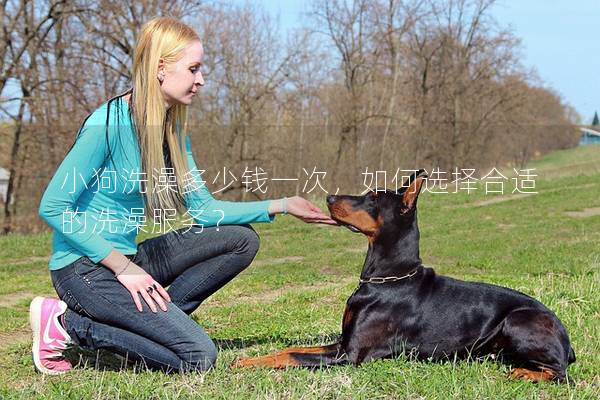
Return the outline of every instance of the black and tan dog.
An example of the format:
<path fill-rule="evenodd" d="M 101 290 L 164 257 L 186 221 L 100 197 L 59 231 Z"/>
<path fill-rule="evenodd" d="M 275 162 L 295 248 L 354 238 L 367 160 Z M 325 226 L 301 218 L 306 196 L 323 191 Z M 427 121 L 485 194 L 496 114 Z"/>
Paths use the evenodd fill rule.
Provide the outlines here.
<path fill-rule="evenodd" d="M 438 275 L 432 269 L 423 266 L 419 254 L 419 233 L 416 208 L 417 200 L 425 175 L 420 170 L 408 180 L 401 191 L 371 192 L 363 196 L 328 196 L 327 200 L 332 218 L 356 232 L 360 232 L 367 236 L 369 245 L 358 288 L 348 300 L 343 318 L 341 339 L 338 343 L 321 347 L 293 348 L 261 357 L 240 359 L 233 363 L 234 367 L 262 366 L 276 368 L 292 366 L 318 367 L 350 363 L 356 365 L 374 359 L 392 357 L 401 353 L 412 354 L 419 359 L 438 360 L 453 356 L 463 357 L 475 357 L 494 354 L 515 367 L 511 372 L 511 377 L 535 380 L 564 380 L 567 366 L 576 359 L 564 326 L 555 314 L 535 299 L 511 289 L 483 283 L 462 281 Z"/>

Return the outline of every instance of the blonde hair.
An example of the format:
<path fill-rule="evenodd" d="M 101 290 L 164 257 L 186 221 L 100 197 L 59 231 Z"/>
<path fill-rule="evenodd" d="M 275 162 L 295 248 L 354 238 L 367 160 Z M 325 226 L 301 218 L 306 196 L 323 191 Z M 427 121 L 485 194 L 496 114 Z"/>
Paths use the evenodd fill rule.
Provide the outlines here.
<path fill-rule="evenodd" d="M 176 19 L 168 17 L 158 17 L 149 21 L 143 26 L 138 38 L 134 54 L 132 75 L 133 87 L 131 102 L 136 133 L 141 155 L 141 172 L 146 172 L 145 208 L 147 216 L 153 217 L 156 209 L 174 209 L 180 212 L 185 212 L 185 203 L 183 195 L 184 176 L 189 170 L 186 154 L 187 105 L 175 104 L 167 109 L 160 88 L 160 84 L 157 78 L 157 70 L 160 58 L 167 64 L 174 63 L 182 57 L 182 52 L 191 42 L 200 40 L 196 32 L 190 27 Z M 167 167 L 173 168 L 176 181 L 176 188 L 170 183 L 168 189 L 157 191 L 159 175 Z M 169 158 L 170 165 L 165 164 L 165 156 Z M 168 146 L 168 150 L 162 150 L 165 142 Z M 179 138 L 179 131 L 181 135 L 181 142 Z"/>

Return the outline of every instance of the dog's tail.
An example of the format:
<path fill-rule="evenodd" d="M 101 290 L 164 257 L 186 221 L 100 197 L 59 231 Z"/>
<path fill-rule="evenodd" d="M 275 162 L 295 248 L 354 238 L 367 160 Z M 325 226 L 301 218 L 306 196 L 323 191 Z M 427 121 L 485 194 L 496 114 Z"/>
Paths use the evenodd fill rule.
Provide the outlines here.
<path fill-rule="evenodd" d="M 338 343 L 327 346 L 291 348 L 275 353 L 260 357 L 237 359 L 231 366 L 232 368 L 251 367 L 265 367 L 278 369 L 297 366 L 302 367 L 317 368 L 344 364 L 348 363 L 346 354 L 341 349 L 341 345 Z"/>

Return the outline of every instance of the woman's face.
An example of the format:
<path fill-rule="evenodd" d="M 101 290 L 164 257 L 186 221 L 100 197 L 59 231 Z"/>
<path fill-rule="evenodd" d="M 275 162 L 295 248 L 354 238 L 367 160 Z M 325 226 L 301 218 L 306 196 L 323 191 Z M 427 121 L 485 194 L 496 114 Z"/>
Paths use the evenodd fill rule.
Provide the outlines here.
<path fill-rule="evenodd" d="M 203 52 L 203 48 L 200 41 L 194 41 L 187 46 L 183 51 L 183 56 L 176 62 L 172 64 L 166 64 L 162 63 L 159 66 L 158 74 L 164 74 L 164 79 L 160 86 L 164 98 L 168 106 L 176 104 L 181 104 L 190 105 L 200 86 L 204 86 L 204 80 L 199 68 L 202 64 Z"/>

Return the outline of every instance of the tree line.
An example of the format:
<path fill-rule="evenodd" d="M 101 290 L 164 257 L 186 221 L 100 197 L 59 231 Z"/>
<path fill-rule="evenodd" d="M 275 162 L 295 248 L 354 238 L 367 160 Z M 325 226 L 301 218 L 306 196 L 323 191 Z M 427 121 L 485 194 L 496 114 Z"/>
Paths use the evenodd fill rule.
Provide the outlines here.
<path fill-rule="evenodd" d="M 129 87 L 131 65 L 136 36 L 144 22 L 158 15 L 179 17 L 199 31 L 205 50 L 203 71 L 206 82 L 190 111 L 190 134 L 196 159 L 210 188 L 224 198 L 243 200 L 306 193 L 306 181 L 319 171 L 325 190 L 361 191 L 364 171 L 389 171 L 419 169 L 451 171 L 468 167 L 487 172 L 492 167 L 523 167 L 530 159 L 551 151 L 574 146 L 578 141 L 576 112 L 523 64 L 519 38 L 493 18 L 494 0 L 313 0 L 303 15 L 301 25 L 284 34 L 274 17 L 254 3 L 140 0 L 125 2 L 113 0 L 5 0 L 0 6 L 0 118 L 0 165 L 10 170 L 7 202 L 4 206 L 3 231 L 35 231 L 44 227 L 36 213 L 43 190 L 71 144 L 83 119 L 103 102 Z M 270 179 L 267 190 L 249 190 L 247 175 Z"/>

